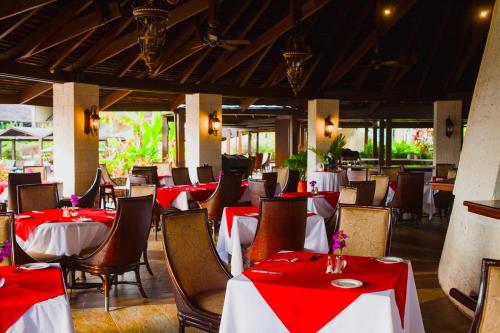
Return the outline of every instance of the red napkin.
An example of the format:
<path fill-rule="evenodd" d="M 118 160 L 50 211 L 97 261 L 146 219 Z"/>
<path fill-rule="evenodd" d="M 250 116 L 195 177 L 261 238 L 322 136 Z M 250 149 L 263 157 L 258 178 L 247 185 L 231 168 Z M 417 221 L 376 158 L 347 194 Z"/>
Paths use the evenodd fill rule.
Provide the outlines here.
<path fill-rule="evenodd" d="M 301 258 L 292 265 L 286 262 L 273 262 L 265 261 L 250 268 L 242 273 L 253 282 L 259 293 L 290 332 L 317 332 L 359 297 L 360 295 L 394 288 L 402 327 L 404 323 L 404 318 L 408 272 L 408 267 L 407 263 L 388 264 L 380 263 L 368 257 L 361 257 L 345 256 L 347 266 L 342 274 L 325 274 L 327 255 L 322 255 L 320 259 L 313 262 L 307 260 L 315 254 L 301 252 L 277 253 L 271 258 Z M 352 289 L 343 289 L 332 286 L 330 281 L 341 278 L 348 278 L 360 280 L 364 283 L 363 287 Z M 253 273 L 252 269 L 282 272 L 285 274 L 271 274 Z"/>
<path fill-rule="evenodd" d="M 5 285 L 0 290 L 0 307 L 1 311 L 0 320 L 0 332 L 4 332 L 16 322 L 28 310 L 35 304 L 65 294 L 64 286 L 63 286 L 61 269 L 57 267 L 31 271 L 25 270 L 14 274 L 14 266 L 0 266 L 0 273 L 5 279 Z"/>
<path fill-rule="evenodd" d="M 258 207 L 250 206 L 245 206 L 241 207 L 239 206 L 237 207 L 227 207 L 225 208 L 226 220 L 227 228 L 229 236 L 230 237 L 231 237 L 231 233 L 233 220 L 234 216 L 243 216 L 246 214 L 252 213 L 256 213 L 260 212 Z"/>
<path fill-rule="evenodd" d="M 15 218 L 15 225 L 16 235 L 25 241 L 26 241 L 33 230 L 43 223 L 52 222 L 72 222 L 79 217 L 90 218 L 93 220 L 88 222 L 98 222 L 106 224 L 110 229 L 113 224 L 114 218 L 109 211 L 98 209 L 89 209 L 79 208 L 77 217 L 68 217 L 66 218 L 62 217 L 62 209 L 57 209 L 41 210 L 42 213 L 26 212 L 18 215 L 28 215 L 32 218 L 22 219 Z"/>

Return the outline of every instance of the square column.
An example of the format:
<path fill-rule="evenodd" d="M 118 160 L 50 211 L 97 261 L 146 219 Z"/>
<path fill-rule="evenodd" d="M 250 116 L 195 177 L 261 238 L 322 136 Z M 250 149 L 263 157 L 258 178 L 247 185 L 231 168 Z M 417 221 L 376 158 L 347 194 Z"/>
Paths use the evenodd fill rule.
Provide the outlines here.
<path fill-rule="evenodd" d="M 99 164 L 98 148 L 99 136 L 84 133 L 84 111 L 94 105 L 99 106 L 99 86 L 78 83 L 53 84 L 53 126 L 54 148 L 54 173 L 57 181 L 63 182 L 63 195 L 68 196 L 72 194 L 81 195 L 89 188 L 93 181 Z"/>
<path fill-rule="evenodd" d="M 324 151 L 328 149 L 332 139 L 338 135 L 339 121 L 339 100 L 327 99 L 308 100 L 308 147 L 320 149 Z M 307 171 L 310 172 L 316 171 L 317 167 L 321 162 L 313 151 L 308 151 L 308 167 Z M 331 121 L 334 125 L 334 128 L 330 138 L 324 135 L 325 127 L 325 118 L 330 115 Z"/>
<path fill-rule="evenodd" d="M 292 154 L 296 153 L 298 144 L 298 123 L 296 117 L 292 116 L 277 116 L 275 122 L 275 160 L 276 166 L 280 166 L 284 160 L 288 159 Z"/>
<path fill-rule="evenodd" d="M 189 168 L 191 180 L 196 182 L 197 178 L 196 168 L 205 164 L 212 165 L 215 177 L 221 170 L 222 161 L 221 152 L 222 122 L 222 96 L 211 94 L 187 94 L 186 99 L 185 148 L 186 166 Z M 208 134 L 209 124 L 209 114 L 215 111 L 218 119 L 221 121 L 219 130 L 216 136 Z"/>
<path fill-rule="evenodd" d="M 458 165 L 460 154 L 462 137 L 461 133 L 462 129 L 462 101 L 436 101 L 434 104 L 434 115 L 433 122 L 434 126 L 433 135 L 433 144 L 434 148 L 433 159 L 433 165 L 440 164 L 453 164 Z M 446 121 L 449 116 L 453 124 L 453 132 L 450 137 L 446 136 Z"/>

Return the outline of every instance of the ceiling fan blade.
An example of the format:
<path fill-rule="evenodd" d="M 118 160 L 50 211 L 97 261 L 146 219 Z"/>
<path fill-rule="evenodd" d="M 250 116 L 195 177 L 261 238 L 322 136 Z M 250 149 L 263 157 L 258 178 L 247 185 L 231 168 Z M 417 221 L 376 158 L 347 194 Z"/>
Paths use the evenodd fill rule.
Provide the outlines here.
<path fill-rule="evenodd" d="M 229 39 L 225 39 L 224 42 L 228 44 L 237 45 L 249 45 L 251 42 L 248 40 L 243 40 Z"/>
<path fill-rule="evenodd" d="M 238 49 L 235 47 L 222 42 L 220 43 L 217 44 L 219 45 L 216 45 L 224 49 L 230 51 L 234 51 Z"/>
<path fill-rule="evenodd" d="M 201 44 L 193 46 L 192 48 L 191 46 L 191 50 L 196 50 L 202 48 L 206 46 L 204 43 L 201 43 Z"/>

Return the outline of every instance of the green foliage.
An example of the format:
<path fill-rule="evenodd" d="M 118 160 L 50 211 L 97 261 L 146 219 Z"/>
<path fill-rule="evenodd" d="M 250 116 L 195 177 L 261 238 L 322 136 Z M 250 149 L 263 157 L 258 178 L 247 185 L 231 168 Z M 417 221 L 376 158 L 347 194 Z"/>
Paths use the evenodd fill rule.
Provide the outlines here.
<path fill-rule="evenodd" d="M 400 158 L 404 159 L 408 157 L 408 155 L 412 154 L 420 156 L 420 151 L 418 147 L 414 144 L 408 144 L 408 143 L 404 141 L 399 141 L 401 142 L 394 142 L 392 146 L 392 157 L 395 158 Z"/>
<path fill-rule="evenodd" d="M 327 162 L 327 152 L 324 152 L 314 147 L 309 147 L 308 150 L 309 150 L 316 154 L 316 155 L 320 160 L 322 164 L 328 163 Z"/>
<path fill-rule="evenodd" d="M 345 147 L 346 143 L 346 139 L 344 135 L 342 134 L 338 134 L 332 141 L 327 151 L 322 151 L 316 148 L 311 147 L 307 149 L 315 153 L 322 163 L 324 164 L 328 162 L 328 155 L 329 153 L 335 157 L 340 158 L 342 154 L 342 149 Z"/>
<path fill-rule="evenodd" d="M 283 166 L 287 167 L 291 170 L 297 171 L 301 174 L 300 175 L 301 180 L 306 180 L 307 160 L 307 151 L 302 151 L 293 155 L 288 159 L 283 162 Z"/>
<path fill-rule="evenodd" d="M 369 139 L 367 143 L 364 146 L 363 152 L 362 150 L 360 153 L 360 157 L 363 158 L 372 158 L 373 156 L 373 143 L 371 139 Z"/>

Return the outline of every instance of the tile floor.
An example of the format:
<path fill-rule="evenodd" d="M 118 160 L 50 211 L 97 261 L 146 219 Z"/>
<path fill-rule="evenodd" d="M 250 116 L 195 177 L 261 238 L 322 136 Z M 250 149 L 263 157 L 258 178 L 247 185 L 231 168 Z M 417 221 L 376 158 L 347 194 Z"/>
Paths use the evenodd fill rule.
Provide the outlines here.
<path fill-rule="evenodd" d="M 71 304 L 76 332 L 81 333 L 110 332 L 177 332 L 176 308 L 174 299 L 170 289 L 164 263 L 162 242 L 151 239 L 148 252 L 154 273 L 153 277 L 144 269 L 140 270 L 146 292 L 150 298 L 143 299 L 135 286 L 127 286 L 123 285 L 111 291 L 111 311 L 107 314 L 103 309 L 103 296 L 94 290 L 82 291 L 73 291 L 71 299 Z M 455 333 L 468 332 L 470 321 L 451 304 L 440 288 L 437 279 L 437 268 L 446 231 L 446 223 L 435 218 L 429 223 L 425 218 L 425 224 L 419 228 L 407 225 L 398 227 L 393 235 L 392 254 L 411 259 L 419 295 L 426 333 Z M 198 330 L 188 329 L 187 332 L 194 332 Z M 133 279 L 133 275 L 124 277 Z"/>

